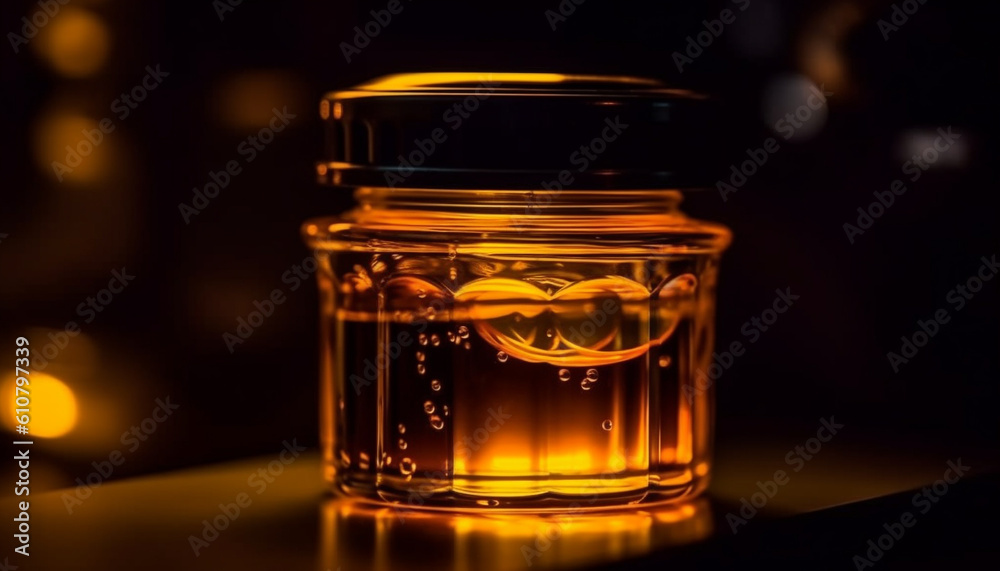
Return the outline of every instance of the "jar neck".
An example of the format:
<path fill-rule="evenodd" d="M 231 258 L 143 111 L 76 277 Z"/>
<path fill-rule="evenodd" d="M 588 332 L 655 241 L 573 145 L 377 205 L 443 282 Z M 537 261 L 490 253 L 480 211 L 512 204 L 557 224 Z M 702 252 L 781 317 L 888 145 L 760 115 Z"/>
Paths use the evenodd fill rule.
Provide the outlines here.
<path fill-rule="evenodd" d="M 377 210 L 420 212 L 435 212 L 441 214 L 530 217 L 587 216 L 601 218 L 609 216 L 678 215 L 682 196 L 679 191 L 662 189 L 639 190 L 480 190 L 402 189 L 363 187 L 356 190 L 354 196 L 363 211 Z"/>
<path fill-rule="evenodd" d="M 315 220 L 305 227 L 307 239 L 318 246 L 334 249 L 353 248 L 355 244 L 391 241 L 397 249 L 414 242 L 463 242 L 468 250 L 472 243 L 481 243 L 485 251 L 497 252 L 510 243 L 543 243 L 577 248 L 584 243 L 615 249 L 620 254 L 627 245 L 635 251 L 700 251 L 719 252 L 728 245 L 730 233 L 724 226 L 688 218 L 679 208 L 682 198 L 680 191 L 668 189 L 640 190 L 485 190 L 399 189 L 359 187 L 354 194 L 359 206 L 337 218 Z M 516 251 L 525 251 L 522 245 Z"/>

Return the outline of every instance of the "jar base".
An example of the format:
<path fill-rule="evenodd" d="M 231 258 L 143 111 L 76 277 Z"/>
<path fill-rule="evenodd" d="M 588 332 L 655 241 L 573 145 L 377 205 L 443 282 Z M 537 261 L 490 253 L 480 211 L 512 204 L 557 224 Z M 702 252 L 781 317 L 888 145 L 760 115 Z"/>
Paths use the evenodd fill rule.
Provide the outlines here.
<path fill-rule="evenodd" d="M 408 489 L 368 486 L 334 485 L 334 492 L 375 505 L 405 510 L 488 513 L 568 513 L 610 511 L 625 509 L 639 509 L 689 501 L 699 496 L 707 489 L 709 477 L 697 477 L 684 485 L 658 486 L 615 493 L 603 492 L 599 494 L 579 495 L 561 494 L 548 492 L 529 496 L 504 497 L 464 494 L 453 491 L 433 491 L 431 485 L 412 485 Z"/>

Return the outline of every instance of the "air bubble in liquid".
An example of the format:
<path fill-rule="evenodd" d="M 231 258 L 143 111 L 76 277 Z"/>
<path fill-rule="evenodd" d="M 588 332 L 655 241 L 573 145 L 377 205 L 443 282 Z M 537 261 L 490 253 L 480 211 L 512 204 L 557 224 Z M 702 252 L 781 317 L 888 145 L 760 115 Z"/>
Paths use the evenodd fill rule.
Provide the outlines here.
<path fill-rule="evenodd" d="M 441 384 L 439 380 L 435 379 L 431 381 L 430 386 L 433 391 L 440 391 L 441 388 Z"/>
<path fill-rule="evenodd" d="M 587 370 L 586 375 L 586 379 L 592 383 L 598 381 L 598 371 L 592 368 Z"/>
<path fill-rule="evenodd" d="M 400 462 L 400 473 L 407 476 L 412 475 L 416 468 L 416 464 L 408 457 L 404 457 Z"/>
<path fill-rule="evenodd" d="M 400 423 L 397 427 L 398 431 L 400 434 L 404 434 L 406 432 L 406 428 L 404 424 Z"/>
<path fill-rule="evenodd" d="M 370 466 L 370 458 L 366 452 L 359 452 L 359 468 L 363 470 L 367 470 Z"/>
<path fill-rule="evenodd" d="M 571 376 L 570 371 L 564 368 L 559 370 L 558 375 L 559 380 L 563 382 L 570 380 Z"/>
<path fill-rule="evenodd" d="M 421 363 L 420 362 L 417 366 L 417 370 L 418 374 L 422 375 L 426 373 L 426 367 Z"/>
<path fill-rule="evenodd" d="M 424 362 L 426 358 L 425 352 L 421 351 L 417 351 L 416 354 L 416 358 L 418 362 Z"/>
<path fill-rule="evenodd" d="M 428 338 L 426 334 L 421 332 L 418 336 L 418 343 L 423 346 L 426 346 L 428 343 Z"/>
<path fill-rule="evenodd" d="M 432 334 L 430 338 L 430 341 L 433 346 L 439 346 L 441 341 L 439 336 L 436 334 Z"/>
<path fill-rule="evenodd" d="M 612 428 L 613 424 L 611 420 L 609 419 L 605 419 L 602 424 L 602 428 L 606 431 L 610 431 Z"/>
<path fill-rule="evenodd" d="M 408 445 L 406 441 L 404 439 L 400 438 L 398 441 L 398 445 L 399 449 L 404 450 L 406 449 Z"/>
<path fill-rule="evenodd" d="M 436 430 L 441 430 L 444 426 L 444 422 L 441 417 L 435 414 L 430 416 L 430 426 Z"/>
<path fill-rule="evenodd" d="M 463 339 L 467 339 L 469 336 L 469 330 L 467 326 L 463 325 L 458 327 L 458 336 L 462 338 Z"/>
<path fill-rule="evenodd" d="M 664 355 L 659 357 L 659 366 L 662 367 L 667 367 L 671 364 L 671 360 L 670 356 Z"/>
<path fill-rule="evenodd" d="M 435 410 L 435 406 L 432 401 L 429 400 L 425 401 L 425 402 L 423 406 L 425 413 L 430 414 L 434 412 Z"/>
<path fill-rule="evenodd" d="M 586 379 L 583 379 L 580 385 L 582 390 L 588 391 L 591 389 L 592 383 Z"/>
<path fill-rule="evenodd" d="M 500 350 L 497 354 L 497 360 L 502 363 L 506 362 L 508 360 L 508 356 L 505 352 L 501 351 Z"/>

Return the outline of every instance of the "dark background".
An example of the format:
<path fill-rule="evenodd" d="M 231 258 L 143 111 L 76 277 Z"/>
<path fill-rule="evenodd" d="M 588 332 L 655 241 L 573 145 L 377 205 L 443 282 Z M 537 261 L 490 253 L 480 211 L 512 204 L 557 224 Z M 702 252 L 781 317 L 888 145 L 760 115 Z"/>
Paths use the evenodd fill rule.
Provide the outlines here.
<path fill-rule="evenodd" d="M 902 488 L 922 482 L 906 479 L 916 463 L 934 473 L 959 455 L 978 470 L 994 470 L 998 431 L 998 280 L 990 282 L 959 313 L 945 300 L 948 291 L 976 273 L 981 257 L 999 254 L 994 174 L 997 71 L 995 16 L 930 0 L 885 41 L 876 21 L 890 18 L 891 3 L 854 0 L 811 2 L 755 0 L 681 73 L 670 57 L 732 2 L 619 2 L 587 0 L 552 31 L 544 11 L 558 9 L 558 1 L 458 3 L 403 0 L 404 10 L 348 64 L 340 50 L 385 2 L 244 2 L 219 17 L 211 2 L 80 0 L 68 4 L 16 55 L 6 41 L 0 50 L 2 85 L 0 240 L 0 345 L 26 334 L 37 347 L 78 316 L 75 307 L 107 284 L 111 271 L 125 266 L 137 278 L 45 368 L 75 392 L 81 416 L 70 434 L 38 444 L 47 464 L 35 486 L 65 487 L 120 445 L 119 434 L 149 415 L 155 398 L 168 396 L 182 407 L 115 473 L 115 478 L 278 451 L 284 438 L 317 445 L 317 298 L 313 281 L 289 293 L 280 276 L 308 255 L 297 230 L 306 218 L 340 212 L 352 203 L 348 192 L 315 186 L 313 166 L 323 144 L 317 109 L 321 93 L 385 74 L 415 71 L 547 71 L 644 75 L 716 95 L 728 102 L 736 119 L 718 141 L 722 165 L 742 161 L 745 148 L 761 146 L 775 120 L 766 110 L 775 86 L 791 76 L 831 91 L 827 109 L 791 140 L 725 203 L 714 189 L 687 198 L 688 213 L 731 226 L 736 239 L 724 258 L 719 288 L 717 346 L 747 340 L 740 327 L 771 305 L 776 287 L 802 296 L 718 381 L 719 479 L 746 477 L 748 494 L 757 475 L 725 474 L 726 459 L 751 454 L 762 441 L 787 450 L 814 434 L 819 418 L 831 415 L 848 427 L 828 478 L 849 490 L 852 474 L 895 473 Z M 901 173 L 903 163 L 949 125 L 962 138 L 851 245 L 842 229 Z M 170 75 L 61 183 L 50 168 L 94 121 L 113 116 L 111 103 L 157 64 Z M 939 308 L 948 308 L 953 319 L 896 374 L 885 357 Z M 289 299 L 233 353 L 221 339 L 273 289 L 285 288 Z M 234 158 L 244 165 L 241 173 L 187 225 L 177 207 Z M 236 149 L 283 106 L 298 116 L 250 164 Z M 3 3 L 0 32 L 17 31 L 38 6 L 21 0 Z M 782 467 L 781 455 L 763 458 L 761 474 Z M 792 110 L 803 101 L 782 94 L 777 107 Z"/>

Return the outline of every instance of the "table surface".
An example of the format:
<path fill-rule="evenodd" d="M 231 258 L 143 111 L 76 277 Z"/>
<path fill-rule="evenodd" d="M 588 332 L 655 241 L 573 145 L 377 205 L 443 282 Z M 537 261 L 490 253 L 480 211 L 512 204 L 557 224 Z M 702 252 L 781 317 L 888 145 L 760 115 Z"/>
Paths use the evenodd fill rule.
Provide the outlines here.
<path fill-rule="evenodd" d="M 753 494 L 756 480 L 765 480 L 775 467 L 774 459 L 749 447 L 724 455 L 710 494 L 692 503 L 608 514 L 549 516 L 474 515 L 409 512 L 327 495 L 320 477 L 319 458 L 306 453 L 288 465 L 270 483 L 251 476 L 276 458 L 272 456 L 104 483 L 70 510 L 66 501 L 74 489 L 50 491 L 31 498 L 31 557 L 8 556 L 9 563 L 24 569 L 144 569 L 259 569 L 347 571 L 370 569 L 488 570 L 606 568 L 715 568 L 750 562 L 799 568 L 856 568 L 853 559 L 906 509 L 917 515 L 918 525 L 906 531 L 916 539 L 903 538 L 884 560 L 914 564 L 990 557 L 992 537 L 980 536 L 997 528 L 976 523 L 996 520 L 1000 479 L 987 472 L 964 477 L 925 515 L 915 509 L 912 490 L 943 477 L 945 462 L 919 462 L 891 473 L 867 463 L 841 458 L 832 450 L 798 473 L 734 534 L 731 525 L 743 498 Z M 234 518 L 224 518 L 220 504 L 235 504 L 240 498 L 244 504 Z M 205 533 L 205 521 L 218 519 L 222 531 Z M 13 512 L 12 502 L 7 502 L 5 514 Z"/>

